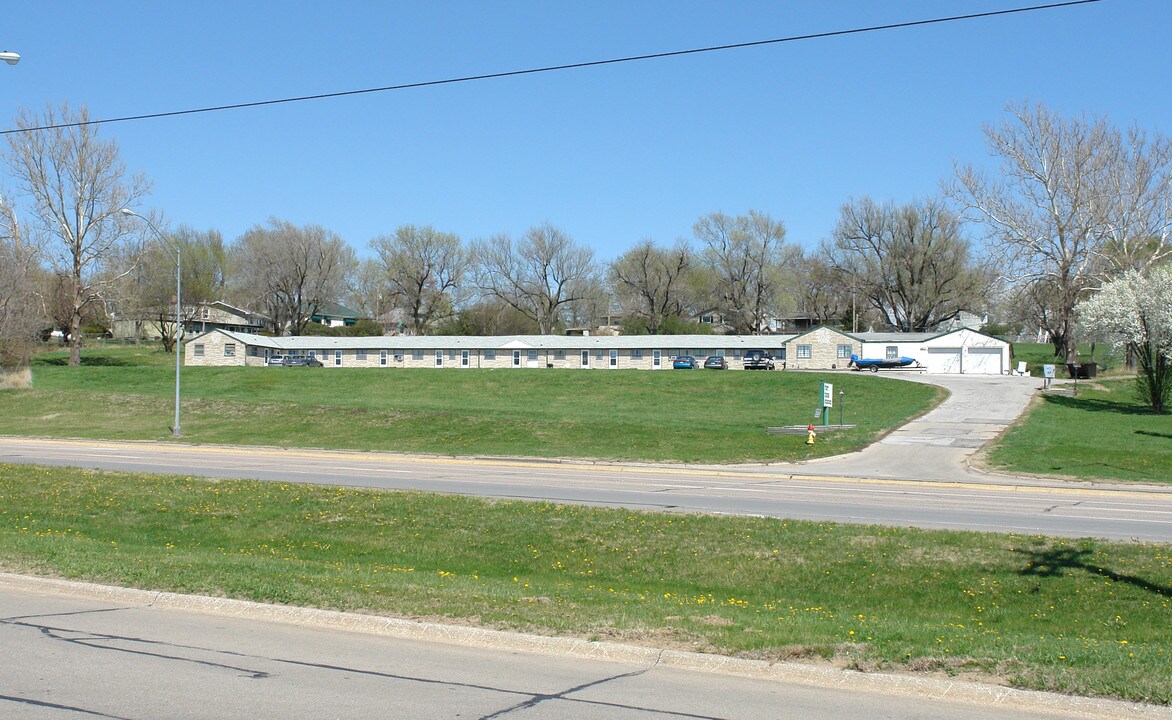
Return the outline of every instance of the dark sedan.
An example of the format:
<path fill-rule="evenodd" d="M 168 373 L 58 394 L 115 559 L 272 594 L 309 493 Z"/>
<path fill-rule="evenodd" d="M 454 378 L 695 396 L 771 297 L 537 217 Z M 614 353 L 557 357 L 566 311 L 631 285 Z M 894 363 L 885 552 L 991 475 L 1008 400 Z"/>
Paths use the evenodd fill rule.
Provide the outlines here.
<path fill-rule="evenodd" d="M 726 370 L 728 366 L 725 357 L 721 355 L 715 355 L 713 356 L 708 356 L 704 362 L 704 369 Z"/>

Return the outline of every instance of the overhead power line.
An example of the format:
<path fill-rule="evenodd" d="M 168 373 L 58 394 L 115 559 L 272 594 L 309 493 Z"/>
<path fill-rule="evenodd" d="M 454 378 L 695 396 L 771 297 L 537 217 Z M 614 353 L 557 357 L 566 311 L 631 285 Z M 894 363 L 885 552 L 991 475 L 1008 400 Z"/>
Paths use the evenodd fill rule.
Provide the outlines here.
<path fill-rule="evenodd" d="M 4 135 L 74 127 L 163 118 L 309 101 L 505 78 L 707 53 L 842 36 L 915 27 L 1054 9 L 1099 2 L 1103 0 L 1069 0 L 1067 1 L 1033 6 L 873 26 L 698 48 L 526 69 L 473 75 L 371 88 L 181 110 L 6 130 L 0 131 L 0 135 Z"/>

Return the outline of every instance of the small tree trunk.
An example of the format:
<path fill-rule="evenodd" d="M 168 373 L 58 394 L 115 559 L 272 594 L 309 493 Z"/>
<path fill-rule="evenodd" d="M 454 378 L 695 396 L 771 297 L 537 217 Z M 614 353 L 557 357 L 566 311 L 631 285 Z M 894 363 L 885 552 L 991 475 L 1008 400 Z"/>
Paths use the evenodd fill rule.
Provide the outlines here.
<path fill-rule="evenodd" d="M 69 365 L 76 367 L 81 365 L 81 348 L 82 340 L 80 331 L 81 317 L 80 308 L 76 308 L 70 318 L 70 356 Z"/>

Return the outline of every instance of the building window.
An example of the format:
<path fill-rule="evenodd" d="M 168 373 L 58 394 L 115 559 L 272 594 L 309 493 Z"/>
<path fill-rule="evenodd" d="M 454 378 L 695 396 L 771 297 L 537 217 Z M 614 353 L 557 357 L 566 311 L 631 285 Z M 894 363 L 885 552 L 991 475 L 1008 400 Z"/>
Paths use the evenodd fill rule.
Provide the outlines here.
<path fill-rule="evenodd" d="M 537 349 L 532 349 L 528 351 L 528 360 L 531 362 L 538 362 L 539 353 Z"/>
<path fill-rule="evenodd" d="M 359 349 L 355 351 L 355 359 L 358 360 L 365 361 L 367 352 L 365 349 Z"/>
<path fill-rule="evenodd" d="M 225 343 L 223 347 L 224 355 L 226 357 L 231 357 L 235 356 L 236 352 L 236 347 L 235 343 Z"/>
<path fill-rule="evenodd" d="M 386 366 L 388 363 L 388 351 L 384 349 L 385 350 L 380 350 L 380 366 Z"/>
<path fill-rule="evenodd" d="M 893 360 L 898 359 L 898 346 L 886 346 L 885 355 L 887 360 Z"/>
<path fill-rule="evenodd" d="M 413 360 L 420 361 L 424 359 L 424 351 L 421 349 L 417 349 L 412 351 Z"/>
<path fill-rule="evenodd" d="M 565 360 L 566 354 L 564 349 L 560 349 L 554 351 L 554 356 L 556 360 Z"/>
<path fill-rule="evenodd" d="M 630 354 L 631 360 L 639 360 L 643 359 L 643 349 L 633 349 Z"/>
<path fill-rule="evenodd" d="M 485 349 L 483 352 L 483 358 L 486 360 L 495 360 L 496 356 L 496 349 Z"/>
<path fill-rule="evenodd" d="M 812 346 L 807 344 L 798 344 L 796 350 L 796 357 L 799 359 L 808 359 L 812 358 Z"/>
<path fill-rule="evenodd" d="M 839 344 L 837 347 L 837 359 L 849 359 L 853 352 L 853 346 L 850 344 Z"/>
<path fill-rule="evenodd" d="M 204 344 L 200 343 L 193 344 L 193 355 L 196 357 L 203 357 L 205 353 L 205 348 Z"/>
<path fill-rule="evenodd" d="M 602 349 L 596 349 L 595 354 L 595 359 L 601 360 L 606 357 L 606 352 Z"/>

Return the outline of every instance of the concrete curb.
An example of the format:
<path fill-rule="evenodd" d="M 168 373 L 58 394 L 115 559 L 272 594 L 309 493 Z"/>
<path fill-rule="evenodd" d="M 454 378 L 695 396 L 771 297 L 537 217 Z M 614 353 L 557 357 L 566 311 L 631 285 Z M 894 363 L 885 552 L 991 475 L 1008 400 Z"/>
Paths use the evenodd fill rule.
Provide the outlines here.
<path fill-rule="evenodd" d="M 1100 720 L 1172 718 L 1172 708 L 1017 689 L 958 680 L 879 673 L 867 673 L 799 663 L 777 663 L 674 650 L 666 650 L 607 642 L 542 636 L 362 614 L 259 603 L 240 600 L 144 590 L 0 572 L 0 587 L 12 590 L 66 595 L 154 608 L 177 610 L 247 620 L 288 624 L 303 627 L 509 651 L 527 652 L 736 676 L 805 686 L 843 689 L 1034 712 L 1051 713 L 1061 717 Z"/>

